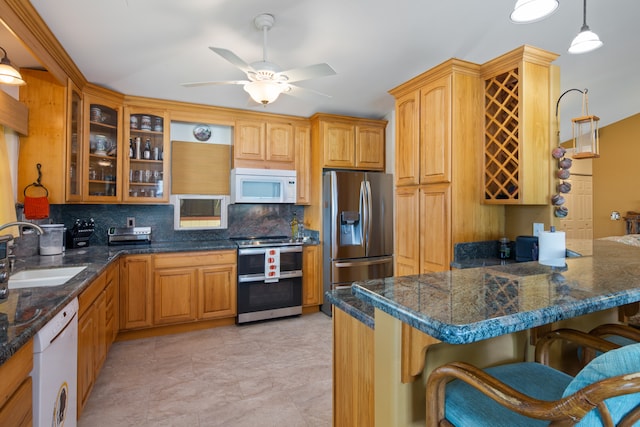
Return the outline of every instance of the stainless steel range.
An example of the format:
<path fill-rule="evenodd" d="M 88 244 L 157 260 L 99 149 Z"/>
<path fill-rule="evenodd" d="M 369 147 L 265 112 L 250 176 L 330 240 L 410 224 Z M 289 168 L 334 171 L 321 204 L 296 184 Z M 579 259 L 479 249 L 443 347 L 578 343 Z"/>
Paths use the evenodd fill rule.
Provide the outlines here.
<path fill-rule="evenodd" d="M 274 237 L 244 238 L 233 239 L 238 246 L 238 258 L 237 323 L 242 323 L 302 314 L 302 243 L 291 241 L 287 236 L 276 236 Z"/>

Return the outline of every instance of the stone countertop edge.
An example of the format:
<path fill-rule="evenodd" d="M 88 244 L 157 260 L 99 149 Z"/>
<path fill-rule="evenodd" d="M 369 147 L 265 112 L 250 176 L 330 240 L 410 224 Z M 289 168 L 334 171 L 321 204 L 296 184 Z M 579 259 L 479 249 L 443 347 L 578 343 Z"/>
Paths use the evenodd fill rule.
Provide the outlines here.
<path fill-rule="evenodd" d="M 332 304 L 335 308 L 340 309 L 361 322 L 371 329 L 375 329 L 374 312 L 374 307 L 353 295 L 353 292 L 351 288 L 341 288 L 335 290 L 329 291 L 325 293 L 325 299 Z"/>
<path fill-rule="evenodd" d="M 393 287 L 393 278 L 387 278 L 352 284 L 353 294 L 358 298 L 378 309 L 443 342 L 454 344 L 465 344 L 533 328 L 558 321 L 572 318 L 602 310 L 618 307 L 626 304 L 640 301 L 640 288 L 636 288 L 618 292 L 614 295 L 610 294 L 597 295 L 583 300 L 573 301 L 506 316 L 497 317 L 477 322 L 465 324 L 448 324 L 418 312 L 385 297 L 376 290 L 383 286 L 388 290 Z"/>
<path fill-rule="evenodd" d="M 15 304 L 14 317 L 18 314 L 18 310 L 27 313 L 34 313 L 30 319 L 22 320 L 10 319 L 4 333 L 5 337 L 0 339 L 0 365 L 2 365 L 36 334 L 45 324 L 86 288 L 113 262 L 125 255 L 222 250 L 236 250 L 237 246 L 232 240 L 215 240 L 217 241 L 156 242 L 141 245 L 91 246 L 79 249 L 68 249 L 63 255 L 43 256 L 35 256 L 17 259 L 13 274 L 26 269 L 86 266 L 84 270 L 65 284 L 60 286 L 17 289 L 10 289 L 8 298 L 0 301 L 0 312 L 8 315 L 7 311 Z"/>

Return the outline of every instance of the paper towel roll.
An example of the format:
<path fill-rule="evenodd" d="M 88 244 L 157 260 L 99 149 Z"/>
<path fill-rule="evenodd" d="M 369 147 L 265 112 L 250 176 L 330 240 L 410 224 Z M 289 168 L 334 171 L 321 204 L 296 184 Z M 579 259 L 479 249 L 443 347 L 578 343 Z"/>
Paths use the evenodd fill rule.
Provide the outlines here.
<path fill-rule="evenodd" d="M 553 232 L 547 231 L 541 231 L 538 237 L 539 255 L 539 261 L 541 264 L 558 267 L 562 267 L 565 266 L 566 249 L 565 238 L 565 232 L 561 232 L 557 231 Z"/>

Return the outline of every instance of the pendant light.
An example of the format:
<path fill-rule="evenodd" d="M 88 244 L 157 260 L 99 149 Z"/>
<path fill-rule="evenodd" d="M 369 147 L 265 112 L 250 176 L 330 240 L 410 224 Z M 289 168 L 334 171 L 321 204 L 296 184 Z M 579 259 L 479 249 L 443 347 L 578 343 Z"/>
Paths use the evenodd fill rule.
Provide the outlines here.
<path fill-rule="evenodd" d="M 11 63 L 4 48 L 0 47 L 0 49 L 3 53 L 3 57 L 0 61 L 0 84 L 15 85 L 25 85 L 26 83 L 19 72 Z"/>
<path fill-rule="evenodd" d="M 555 12 L 559 5 L 559 0 L 518 0 L 510 16 L 511 21 L 515 23 L 529 23 L 536 22 L 545 18 Z"/>
<path fill-rule="evenodd" d="M 587 0 L 584 0 L 583 5 L 583 24 L 579 33 L 573 40 L 568 50 L 569 53 L 574 54 L 579 54 L 589 52 L 599 48 L 604 44 L 595 33 L 591 31 L 586 21 L 586 6 Z"/>

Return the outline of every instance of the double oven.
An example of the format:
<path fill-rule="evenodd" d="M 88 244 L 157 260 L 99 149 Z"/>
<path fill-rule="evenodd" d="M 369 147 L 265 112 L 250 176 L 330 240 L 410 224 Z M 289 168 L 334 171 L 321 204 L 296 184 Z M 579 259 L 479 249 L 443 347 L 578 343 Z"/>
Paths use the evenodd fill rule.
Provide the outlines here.
<path fill-rule="evenodd" d="M 238 247 L 237 269 L 238 273 L 237 282 L 237 324 L 302 314 L 302 243 L 290 241 L 288 237 L 270 237 L 258 239 L 234 239 Z"/>

